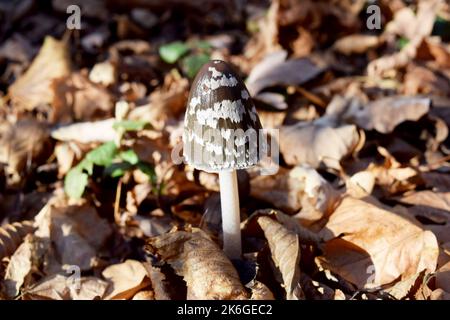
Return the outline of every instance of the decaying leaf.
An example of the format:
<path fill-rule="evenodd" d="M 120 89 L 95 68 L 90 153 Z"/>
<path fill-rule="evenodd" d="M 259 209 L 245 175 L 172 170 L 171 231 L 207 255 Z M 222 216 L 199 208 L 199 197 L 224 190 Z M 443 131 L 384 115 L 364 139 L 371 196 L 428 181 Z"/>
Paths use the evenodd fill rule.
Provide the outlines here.
<path fill-rule="evenodd" d="M 247 295 L 236 271 L 232 264 L 220 249 L 201 231 L 197 231 L 193 233 L 182 231 L 177 231 L 150 239 L 149 244 L 160 257 L 170 264 L 177 274 L 183 277 L 186 282 L 188 290 L 187 299 L 246 299 Z"/>
<path fill-rule="evenodd" d="M 129 299 L 135 295 L 140 290 L 150 284 L 149 278 L 147 276 L 147 271 L 140 261 L 133 260 L 126 260 L 125 262 L 107 267 L 102 273 L 103 277 L 112 283 L 105 297 L 107 299 Z"/>
<path fill-rule="evenodd" d="M 400 276 L 404 279 L 415 274 L 420 271 L 426 269 L 429 273 L 435 270 L 439 251 L 437 241 L 433 233 L 422 228 L 407 217 L 388 210 L 380 206 L 363 200 L 345 197 L 330 217 L 328 222 L 319 234 L 329 240 L 323 258 L 330 269 L 361 288 L 366 286 L 387 284 Z"/>
<path fill-rule="evenodd" d="M 80 206 L 59 206 L 47 204 L 35 218 L 37 229 L 36 235 L 42 239 L 45 244 L 47 251 L 47 259 L 52 259 L 53 265 L 60 264 L 60 268 L 65 265 L 77 265 L 82 271 L 91 269 L 96 264 L 97 256 L 97 250 L 101 249 L 112 232 L 111 226 L 104 219 L 100 218 L 94 208 L 86 205 Z M 55 247 L 57 256 L 52 258 L 50 249 L 51 243 Z"/>
<path fill-rule="evenodd" d="M 114 130 L 113 126 L 116 121 L 113 117 L 109 119 L 96 121 L 94 122 L 84 122 L 72 124 L 60 127 L 52 130 L 51 134 L 52 138 L 62 141 L 73 141 L 83 143 L 102 142 L 115 141 L 118 136 L 118 132 Z"/>
<path fill-rule="evenodd" d="M 338 168 L 340 160 L 352 152 L 358 144 L 360 138 L 356 126 L 352 125 L 346 125 L 335 127 L 326 120 L 325 121 L 319 120 L 309 123 L 298 123 L 294 125 L 281 127 L 279 140 L 280 150 L 286 162 L 291 165 L 303 164 L 307 164 L 316 169 L 322 163 L 331 168 Z"/>
<path fill-rule="evenodd" d="M 382 133 L 388 133 L 393 131 L 397 125 L 405 121 L 416 121 L 429 111 L 431 101 L 429 98 L 411 97 L 389 97 L 372 102 L 367 105 L 353 114 L 354 120 L 357 125 L 367 130 L 372 130 L 374 129 Z"/>
<path fill-rule="evenodd" d="M 36 284 L 24 292 L 24 300 L 40 300 L 44 299 L 55 300 L 88 300 L 101 299 L 104 295 L 108 287 L 108 283 L 107 282 L 95 277 L 83 277 L 76 279 L 71 276 L 65 276 L 61 274 L 56 274 L 45 277 Z"/>
<path fill-rule="evenodd" d="M 298 237 L 296 234 L 284 228 L 281 224 L 266 216 L 262 216 L 258 218 L 258 222 L 264 232 L 265 236 L 268 240 L 270 249 L 272 254 L 272 258 L 275 264 L 280 270 L 283 280 L 287 299 L 292 300 L 303 299 L 304 295 L 300 283 L 300 269 L 299 265 L 301 252 Z"/>
<path fill-rule="evenodd" d="M 4 285 L 5 285 L 5 293 L 9 298 L 15 297 L 18 293 L 25 280 L 25 277 L 30 273 L 32 266 L 33 251 L 34 251 L 32 239 L 31 237 L 26 237 L 24 242 L 20 245 L 12 256 L 10 261 L 6 270 Z"/>
<path fill-rule="evenodd" d="M 249 284 L 246 285 L 247 288 L 251 289 L 252 292 L 250 300 L 273 300 L 275 299 L 272 292 L 270 290 L 265 284 L 256 280 L 252 280 Z"/>
<path fill-rule="evenodd" d="M 424 269 L 422 271 L 404 280 L 398 282 L 393 286 L 383 291 L 387 293 L 398 300 L 409 298 L 413 298 L 416 293 L 424 283 L 426 273 Z"/>
<path fill-rule="evenodd" d="M 33 223 L 32 221 L 24 221 L 20 222 L 15 222 L 11 224 L 7 224 L 1 227 L 0 228 L 0 260 L 14 253 L 21 243 L 26 235 L 30 233 L 34 230 Z"/>
<path fill-rule="evenodd" d="M 246 82 L 247 87 L 252 96 L 256 96 L 261 91 L 265 88 L 276 85 L 300 85 L 312 79 L 320 74 L 324 69 L 306 58 L 298 59 L 286 60 L 287 56 L 287 52 L 282 50 L 271 53 L 267 56 L 257 65 L 253 68 Z"/>
<path fill-rule="evenodd" d="M 47 36 L 38 54 L 33 61 L 33 62 L 24 75 L 17 80 L 14 84 L 9 87 L 9 93 L 14 103 L 28 110 L 31 110 L 36 107 L 43 104 L 50 104 L 54 97 L 54 93 L 51 87 L 52 82 L 56 79 L 66 76 L 70 73 L 70 63 L 67 43 L 59 41 L 49 36 Z"/>
<path fill-rule="evenodd" d="M 380 44 L 380 40 L 377 36 L 371 35 L 354 34 L 341 38 L 333 44 L 334 50 L 346 55 L 366 53 L 370 49 L 376 48 Z"/>
<path fill-rule="evenodd" d="M 49 131 L 46 125 L 35 120 L 21 120 L 13 125 L 4 122 L 0 126 L 0 161 L 9 164 L 6 168 L 7 173 L 12 174 L 11 183 L 13 184 L 20 181 L 20 179 L 31 165 L 33 163 L 42 163 L 49 154 L 48 149 L 50 147 L 49 136 Z"/>
<path fill-rule="evenodd" d="M 251 195 L 258 199 L 266 201 L 278 208 L 289 213 L 293 213 L 298 212 L 301 207 L 310 206 L 319 212 L 325 213 L 330 212 L 338 198 L 339 193 L 313 169 L 306 166 L 299 165 L 289 171 L 283 170 L 276 175 L 270 176 L 257 176 L 250 181 L 251 185 Z"/>

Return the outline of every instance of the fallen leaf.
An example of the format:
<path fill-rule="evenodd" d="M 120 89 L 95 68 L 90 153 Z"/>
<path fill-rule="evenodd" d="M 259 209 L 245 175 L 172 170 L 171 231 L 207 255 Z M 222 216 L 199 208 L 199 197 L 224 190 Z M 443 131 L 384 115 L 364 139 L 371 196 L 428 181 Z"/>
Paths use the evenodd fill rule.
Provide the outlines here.
<path fill-rule="evenodd" d="M 47 35 L 38 54 L 34 59 L 31 65 L 25 73 L 10 86 L 8 91 L 14 104 L 24 107 L 27 110 L 32 110 L 36 107 L 43 104 L 49 104 L 53 101 L 54 93 L 51 87 L 52 82 L 56 79 L 69 75 L 70 71 L 70 63 L 67 43 L 55 39 Z"/>
<path fill-rule="evenodd" d="M 436 287 L 442 289 L 447 292 L 450 292 L 450 262 L 448 262 L 438 270 L 437 271 L 435 275 L 436 279 Z"/>
<path fill-rule="evenodd" d="M 5 287 L 5 293 L 10 299 L 18 295 L 20 289 L 24 283 L 26 277 L 30 272 L 32 267 L 33 251 L 34 251 L 33 246 L 32 237 L 26 237 L 24 242 L 19 246 L 15 252 L 11 257 L 10 261 L 6 270 L 4 283 Z"/>
<path fill-rule="evenodd" d="M 361 54 L 366 52 L 370 49 L 374 49 L 380 45 L 380 40 L 378 36 L 371 35 L 357 34 L 353 34 L 339 39 L 334 43 L 333 48 L 338 52 L 346 55 L 357 54 Z"/>
<path fill-rule="evenodd" d="M 279 269 L 282 275 L 285 291 L 286 289 L 286 298 L 289 300 L 296 300 L 303 299 L 304 295 L 300 283 L 300 269 L 299 265 L 301 252 L 298 236 L 285 228 L 281 224 L 266 216 L 262 216 L 258 218 L 258 222 L 264 232 L 265 236 L 268 241 L 274 263 Z"/>
<path fill-rule="evenodd" d="M 273 294 L 267 286 L 261 282 L 256 280 L 253 280 L 248 284 L 245 286 L 250 289 L 252 292 L 250 299 L 251 300 L 275 300 Z"/>
<path fill-rule="evenodd" d="M 255 66 L 253 68 L 246 81 L 246 85 L 251 95 L 256 96 L 259 92 L 268 87 L 276 85 L 300 85 L 311 80 L 320 74 L 324 69 L 306 58 L 300 59 L 292 59 L 286 60 L 287 56 L 287 51 L 281 50 L 269 54 L 259 63 Z"/>
<path fill-rule="evenodd" d="M 106 294 L 105 299 L 119 300 L 122 299 L 129 299 L 135 295 L 136 293 L 150 284 L 147 274 L 146 268 L 138 261 L 129 259 L 122 263 L 109 266 L 102 273 L 103 277 L 112 283 L 112 284 L 109 290 Z"/>
<path fill-rule="evenodd" d="M 286 126 L 281 127 L 279 140 L 280 150 L 286 163 L 290 165 L 307 164 L 316 169 L 322 163 L 331 168 L 339 168 L 339 161 L 344 157 L 350 154 L 358 144 L 360 138 L 356 126 L 352 125 L 346 125 L 335 127 L 329 121 L 320 119 L 313 122 L 304 123 L 300 122 L 294 125 Z"/>
<path fill-rule="evenodd" d="M 38 283 L 24 292 L 24 300 L 40 300 L 44 299 L 57 300 L 88 300 L 101 299 L 104 295 L 108 286 L 107 282 L 95 277 L 82 277 L 78 280 L 75 280 L 70 277 L 67 277 L 60 274 L 54 274 L 41 279 Z"/>
<path fill-rule="evenodd" d="M 423 270 L 418 273 L 404 280 L 398 282 L 393 286 L 382 291 L 389 294 L 398 300 L 409 298 L 409 299 L 413 298 L 416 293 L 420 288 L 423 284 L 425 277 L 427 271 Z"/>
<path fill-rule="evenodd" d="M 21 120 L 13 125 L 6 123 L 0 124 L 0 162 L 7 163 L 6 172 L 12 175 L 9 184 L 13 185 L 21 181 L 21 179 L 33 164 L 41 164 L 49 155 L 49 150 L 51 146 L 49 139 L 49 131 L 46 125 L 35 120 Z"/>
<path fill-rule="evenodd" d="M 32 221 L 23 221 L 21 222 L 15 222 L 11 224 L 7 224 L 0 227 L 0 260 L 14 253 L 21 244 L 26 235 L 30 233 L 34 230 L 33 223 Z"/>
<path fill-rule="evenodd" d="M 116 141 L 118 135 L 117 131 L 113 129 L 113 126 L 116 121 L 113 117 L 109 119 L 90 122 L 84 122 L 67 125 L 52 130 L 51 135 L 54 139 L 67 142 L 72 141 L 86 144 L 94 142 L 103 142 Z"/>
<path fill-rule="evenodd" d="M 356 285 L 360 288 L 370 285 L 381 285 L 389 283 L 400 276 L 404 279 L 415 274 L 420 271 L 426 269 L 429 273 L 435 270 L 439 252 L 436 237 L 429 231 L 424 230 L 410 219 L 363 200 L 346 197 L 342 201 L 319 234 L 326 240 L 334 241 L 333 247 L 330 245 L 323 258 L 332 271 L 339 274 Z M 349 255 L 350 251 L 356 254 L 353 260 Z M 341 235 L 340 242 L 331 240 Z"/>
<path fill-rule="evenodd" d="M 235 299 L 246 299 L 246 293 L 239 279 L 239 277 L 233 265 L 219 248 L 201 231 L 190 233 L 183 231 L 176 231 L 150 239 L 149 244 L 162 258 L 170 264 L 177 274 L 183 277 L 186 282 L 188 289 L 187 299 L 218 299 L 222 300 Z"/>

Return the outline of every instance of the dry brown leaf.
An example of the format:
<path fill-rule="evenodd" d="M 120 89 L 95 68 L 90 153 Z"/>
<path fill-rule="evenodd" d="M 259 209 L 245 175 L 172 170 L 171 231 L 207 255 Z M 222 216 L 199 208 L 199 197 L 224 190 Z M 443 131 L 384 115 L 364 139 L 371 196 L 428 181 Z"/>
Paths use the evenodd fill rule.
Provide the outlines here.
<path fill-rule="evenodd" d="M 256 280 L 252 280 L 251 282 L 246 285 L 246 287 L 250 289 L 252 292 L 250 300 L 275 300 L 273 294 L 267 286 L 261 282 Z"/>
<path fill-rule="evenodd" d="M 276 85 L 300 85 L 311 80 L 320 74 L 324 69 L 317 65 L 307 58 L 286 60 L 287 56 L 287 51 L 281 50 L 269 54 L 252 69 L 246 81 L 246 85 L 252 96 L 255 96 L 265 88 Z"/>
<path fill-rule="evenodd" d="M 433 291 L 430 296 L 430 300 L 450 300 L 450 293 L 443 291 L 445 290 L 439 289 L 437 289 Z"/>
<path fill-rule="evenodd" d="M 425 206 L 446 211 L 450 213 L 450 192 L 437 192 L 426 190 L 422 191 L 417 191 L 411 192 L 401 197 L 399 201 L 406 204 L 417 206 Z"/>
<path fill-rule="evenodd" d="M 416 56 L 417 50 L 422 41 L 425 37 L 430 35 L 433 29 L 436 13 L 440 0 L 433 0 L 429 1 L 419 1 L 417 13 L 415 16 L 411 8 L 405 8 L 397 12 L 396 15 L 390 25 L 386 26 L 387 33 L 395 33 L 404 35 L 410 39 L 410 41 L 402 50 L 391 55 L 386 55 L 372 61 L 368 64 L 367 69 L 368 75 L 371 77 L 375 77 L 381 75 L 386 71 L 392 69 L 401 68 L 405 66 Z"/>
<path fill-rule="evenodd" d="M 111 115 L 114 107 L 113 99 L 110 93 L 102 86 L 94 83 L 89 80 L 86 75 L 79 73 L 73 73 L 66 77 L 58 79 L 53 82 L 54 97 L 52 102 L 53 110 L 51 121 L 56 122 L 66 122 L 72 119 L 85 121 L 95 119 L 104 118 Z"/>
<path fill-rule="evenodd" d="M 378 36 L 371 35 L 357 34 L 353 34 L 339 39 L 335 42 L 333 46 L 336 51 L 343 54 L 347 55 L 356 54 L 361 54 L 366 52 L 371 49 L 377 48 L 380 44 L 380 40 Z"/>
<path fill-rule="evenodd" d="M 147 276 L 147 269 L 138 261 L 129 259 L 122 263 L 109 266 L 102 273 L 103 277 L 112 283 L 109 290 L 106 294 L 105 299 L 111 299 L 116 300 L 125 299 L 129 299 L 134 296 L 137 292 L 150 284 L 149 278 Z"/>
<path fill-rule="evenodd" d="M 51 37 L 47 35 L 39 52 L 26 72 L 14 83 L 10 86 L 8 91 L 14 104 L 24 107 L 27 110 L 31 110 L 37 106 L 44 104 L 49 104 L 53 101 L 54 93 L 51 87 L 52 82 L 56 79 L 69 75 L 70 71 L 70 62 L 67 44 Z"/>
<path fill-rule="evenodd" d="M 325 226 L 319 234 L 326 239 L 330 240 L 323 258 L 328 268 L 361 288 L 370 285 L 381 285 L 389 283 L 400 276 L 404 279 L 415 274 L 419 271 L 425 269 L 429 272 L 435 271 L 439 251 L 436 238 L 430 231 L 426 231 L 408 218 L 395 213 L 371 203 L 358 199 L 346 197 L 336 209 Z M 340 239 L 331 240 L 340 235 Z"/>
<path fill-rule="evenodd" d="M 156 253 L 171 265 L 175 272 L 184 278 L 188 287 L 187 299 L 205 299 L 209 300 L 214 299 L 226 300 L 231 299 L 246 299 L 247 297 L 245 290 L 234 267 L 222 251 L 202 231 L 199 230 L 193 233 L 189 233 L 184 231 L 178 231 L 166 234 L 150 239 L 149 243 Z"/>
<path fill-rule="evenodd" d="M 43 162 L 49 155 L 50 145 L 49 136 L 49 132 L 46 125 L 35 120 L 21 120 L 13 125 L 6 123 L 0 124 L 0 162 L 7 163 L 6 172 L 12 175 L 10 183 L 13 184 L 19 182 L 22 176 L 29 168 L 32 163 L 39 164 Z"/>
<path fill-rule="evenodd" d="M 259 227 L 255 226 L 255 222 L 258 222 L 259 217 L 264 216 L 272 218 L 276 221 L 283 225 L 286 229 L 296 234 L 298 236 L 300 244 L 308 244 L 313 245 L 319 247 L 324 240 L 314 232 L 305 227 L 300 223 L 300 219 L 298 219 L 298 215 L 294 216 L 290 216 L 280 211 L 272 209 L 263 209 L 256 211 L 246 220 L 242 223 L 242 227 L 244 232 L 252 236 L 260 236 L 257 235 L 260 231 Z"/>
<path fill-rule="evenodd" d="M 99 217 L 95 209 L 87 205 L 77 206 L 58 206 L 48 203 L 35 218 L 35 223 L 38 228 L 36 235 L 41 238 L 48 253 L 47 259 L 53 260 L 53 266 L 49 263 L 49 267 L 60 268 L 64 265 L 77 265 L 82 271 L 91 269 L 96 264 L 98 251 L 102 247 L 112 232 L 112 228 L 107 221 Z M 56 256 L 52 256 L 51 243 L 56 250 Z"/>
<path fill-rule="evenodd" d="M 344 116 L 352 119 L 352 121 L 360 127 L 366 130 L 376 130 L 381 133 L 389 133 L 393 131 L 397 125 L 405 121 L 416 121 L 429 111 L 431 100 L 425 97 L 392 96 L 392 97 L 383 98 L 369 103 L 361 108 L 350 111 L 350 112 Z"/>
<path fill-rule="evenodd" d="M 44 299 L 57 300 L 88 300 L 101 299 L 104 295 L 108 287 L 108 283 L 98 278 L 92 277 L 83 277 L 78 280 L 58 274 L 54 274 L 44 278 L 32 287 L 28 289 L 24 292 L 24 300 L 40 300 Z"/>
<path fill-rule="evenodd" d="M 153 291 L 149 290 L 143 290 L 141 291 L 140 291 L 136 294 L 133 296 L 132 300 L 155 300 L 155 299 Z"/>
<path fill-rule="evenodd" d="M 299 212 L 300 207 L 311 206 L 316 210 L 324 214 L 330 211 L 338 198 L 339 194 L 336 190 L 313 169 L 306 166 L 299 165 L 289 171 L 281 169 L 277 175 L 265 176 L 257 176 L 250 181 L 251 187 L 251 195 L 256 198 L 268 202 L 286 212 L 291 213 Z"/>
<path fill-rule="evenodd" d="M 322 163 L 331 168 L 339 168 L 339 161 L 344 157 L 351 153 L 359 143 L 360 139 L 356 126 L 352 125 L 334 126 L 326 119 L 320 119 L 310 123 L 298 123 L 294 125 L 281 127 L 279 140 L 280 150 L 287 164 L 292 165 L 303 164 L 307 164 L 316 169 Z"/>
<path fill-rule="evenodd" d="M 20 289 L 24 283 L 26 277 L 30 272 L 32 267 L 32 263 L 34 248 L 32 238 L 33 237 L 27 236 L 24 242 L 19 246 L 15 252 L 11 257 L 10 261 L 6 270 L 4 283 L 5 289 L 5 293 L 9 298 L 13 298 L 18 294 Z"/>
<path fill-rule="evenodd" d="M 295 300 L 304 299 L 304 294 L 300 284 L 300 265 L 299 267 L 301 251 L 298 236 L 281 225 L 281 224 L 266 216 L 262 216 L 258 218 L 258 222 L 264 232 L 265 236 L 269 243 L 270 250 L 272 254 L 272 258 L 275 264 L 280 270 L 283 280 L 286 293 L 286 298 L 289 300 Z"/>
<path fill-rule="evenodd" d="M 174 119 L 178 118 L 185 109 L 188 95 L 188 80 L 183 78 L 179 79 L 172 78 L 170 74 L 166 76 L 164 86 L 161 90 L 154 91 L 150 96 L 148 103 L 137 107 L 130 112 L 129 117 L 132 120 L 139 120 L 148 121 L 155 129 L 160 130 L 166 126 L 166 124 L 174 121 Z"/>
<path fill-rule="evenodd" d="M 51 133 L 52 138 L 61 141 L 65 141 L 67 142 L 72 141 L 86 144 L 94 142 L 101 142 L 116 141 L 118 134 L 116 130 L 114 130 L 113 126 L 116 121 L 113 117 L 109 119 L 90 122 L 84 122 L 72 124 L 64 126 L 54 129 Z"/>
<path fill-rule="evenodd" d="M 393 297 L 398 300 L 409 298 L 413 298 L 416 293 L 424 283 L 426 272 L 427 271 L 423 270 L 418 273 L 404 280 L 398 282 L 393 286 L 382 291 L 387 293 Z"/>
<path fill-rule="evenodd" d="M 435 276 L 436 278 L 436 287 L 442 289 L 447 292 L 450 292 L 450 262 L 448 262 L 437 271 Z"/>
<path fill-rule="evenodd" d="M 32 221 L 24 221 L 20 222 L 15 222 L 11 224 L 7 224 L 1 227 L 0 228 L 0 261 L 5 257 L 10 256 L 19 246 L 22 242 L 25 236 L 30 233 L 34 230 L 33 223 Z"/>

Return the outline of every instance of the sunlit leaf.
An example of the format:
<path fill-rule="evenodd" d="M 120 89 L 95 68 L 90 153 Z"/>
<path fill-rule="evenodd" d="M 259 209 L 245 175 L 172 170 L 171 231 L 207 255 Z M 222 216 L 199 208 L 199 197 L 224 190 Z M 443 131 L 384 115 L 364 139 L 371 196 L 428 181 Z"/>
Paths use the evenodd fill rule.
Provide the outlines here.
<path fill-rule="evenodd" d="M 86 155 L 86 159 L 97 165 L 102 166 L 106 166 L 112 163 L 113 160 L 117 153 L 117 148 L 114 142 L 108 142 L 103 144 L 95 149 L 91 151 Z"/>
<path fill-rule="evenodd" d="M 186 53 L 188 52 L 189 48 L 187 45 L 182 42 L 178 41 L 177 42 L 173 42 L 166 45 L 161 46 L 159 49 L 159 53 L 162 59 L 166 62 L 171 64 L 174 63 L 181 57 Z"/>

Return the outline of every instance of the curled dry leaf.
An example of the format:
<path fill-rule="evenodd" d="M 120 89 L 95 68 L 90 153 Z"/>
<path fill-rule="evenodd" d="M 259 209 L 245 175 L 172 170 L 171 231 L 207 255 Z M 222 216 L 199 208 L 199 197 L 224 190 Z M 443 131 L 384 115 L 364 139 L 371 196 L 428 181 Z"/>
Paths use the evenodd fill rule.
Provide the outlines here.
<path fill-rule="evenodd" d="M 431 100 L 425 97 L 420 97 L 395 96 L 381 99 L 369 103 L 361 109 L 355 110 L 355 112 L 349 116 L 354 117 L 354 122 L 359 126 L 367 130 L 372 130 L 374 129 L 381 133 L 389 133 L 393 131 L 397 125 L 405 121 L 415 121 L 419 119 L 429 111 Z"/>
<path fill-rule="evenodd" d="M 389 283 L 400 276 L 404 279 L 415 274 L 420 271 L 425 269 L 429 272 L 433 272 L 436 267 L 439 250 L 436 238 L 432 232 L 423 229 L 407 217 L 360 199 L 345 197 L 330 217 L 326 225 L 319 234 L 328 241 L 325 247 L 325 252 L 322 259 L 330 270 L 338 274 L 361 288 L 372 285 L 381 285 Z"/>
<path fill-rule="evenodd" d="M 21 106 L 27 110 L 32 110 L 39 105 L 50 104 L 53 100 L 54 96 L 54 92 L 51 87 L 52 82 L 56 79 L 69 75 L 70 71 L 70 63 L 67 43 L 55 39 L 47 35 L 39 52 L 26 72 L 10 86 L 8 92 L 14 104 Z"/>
<path fill-rule="evenodd" d="M 301 252 L 298 236 L 284 227 L 283 225 L 266 216 L 262 216 L 258 218 L 258 222 L 262 229 L 269 243 L 270 250 L 272 254 L 272 258 L 275 264 L 280 270 L 283 280 L 287 299 L 292 300 L 303 299 L 304 295 L 300 283 L 300 269 L 299 265 Z"/>
<path fill-rule="evenodd" d="M 24 221 L 20 222 L 15 222 L 11 224 L 7 224 L 1 227 L 0 228 L 0 260 L 14 253 L 14 252 L 19 246 L 22 242 L 25 236 L 30 233 L 34 230 L 33 223 L 32 221 Z"/>
<path fill-rule="evenodd" d="M 323 241 L 321 237 L 314 232 L 308 229 L 301 224 L 297 218 L 297 216 L 290 216 L 280 211 L 271 209 L 264 209 L 256 211 L 246 220 L 242 224 L 244 232 L 250 235 L 256 235 L 260 231 L 258 227 L 253 224 L 257 222 L 260 217 L 264 216 L 272 218 L 276 221 L 283 225 L 286 229 L 298 235 L 300 244 L 310 244 L 319 247 Z"/>
<path fill-rule="evenodd" d="M 88 300 L 101 299 L 104 295 L 108 287 L 108 283 L 107 282 L 95 277 L 82 277 L 77 280 L 70 276 L 69 277 L 59 274 L 55 274 L 43 278 L 39 282 L 29 289 L 25 290 L 24 295 L 24 300 L 40 300 L 44 299 L 57 300 Z"/>
<path fill-rule="evenodd" d="M 67 125 L 52 130 L 51 135 L 54 139 L 67 142 L 72 141 L 81 143 L 104 142 L 112 141 L 116 141 L 118 134 L 116 130 L 114 130 L 113 126 L 116 121 L 113 117 L 109 119 L 90 122 L 84 122 Z"/>
<path fill-rule="evenodd" d="M 281 50 L 269 54 L 259 63 L 251 71 L 246 81 L 246 85 L 251 95 L 257 97 L 257 94 L 265 88 L 276 85 L 300 85 L 318 76 L 324 69 L 306 58 L 300 59 L 292 59 L 286 60 L 287 56 L 287 51 Z"/>
<path fill-rule="evenodd" d="M 361 54 L 366 52 L 371 49 L 378 47 L 380 45 L 380 41 L 379 37 L 374 35 L 354 34 L 355 35 L 350 35 L 339 39 L 335 42 L 333 46 L 336 51 L 343 54 L 347 55 L 356 54 Z"/>
<path fill-rule="evenodd" d="M 107 299 L 129 299 L 134 296 L 137 292 L 150 284 L 146 269 L 139 261 L 129 259 L 122 263 L 109 266 L 102 273 L 103 277 L 112 283 L 105 297 Z"/>
<path fill-rule="evenodd" d="M 281 127 L 279 140 L 280 150 L 286 162 L 290 165 L 307 164 L 314 168 L 318 168 L 322 162 L 327 166 L 333 168 L 339 168 L 339 161 L 344 157 L 351 153 L 359 143 L 360 139 L 356 126 L 352 125 L 346 125 L 335 127 L 326 119 L 320 119 L 310 123 L 300 123 L 293 125 Z"/>
<path fill-rule="evenodd" d="M 426 272 L 427 271 L 423 270 L 418 273 L 404 280 L 398 282 L 393 286 L 387 289 L 383 290 L 383 292 L 387 293 L 393 297 L 398 300 L 409 298 L 413 298 L 415 294 L 419 291 L 424 282 Z"/>
<path fill-rule="evenodd" d="M 289 213 L 295 213 L 302 207 L 312 207 L 319 212 L 326 213 L 330 211 L 333 207 L 338 198 L 339 194 L 325 179 L 323 179 L 317 171 L 307 166 L 298 165 L 290 171 L 282 170 L 277 175 L 267 176 L 257 176 L 251 180 L 251 195 L 256 198 L 270 203 L 276 207 Z"/>
<path fill-rule="evenodd" d="M 30 273 L 32 266 L 32 261 L 34 249 L 32 238 L 31 236 L 28 236 L 23 243 L 19 246 L 15 252 L 11 257 L 10 261 L 6 270 L 4 283 L 5 289 L 5 293 L 8 297 L 13 298 L 18 294 L 20 289 L 24 283 L 26 276 Z"/>
<path fill-rule="evenodd" d="M 222 250 L 203 232 L 199 230 L 193 233 L 182 231 L 178 231 L 166 234 L 150 239 L 149 243 L 151 247 L 161 258 L 169 263 L 178 275 L 182 276 L 186 282 L 188 290 L 187 299 L 219 299 L 223 300 L 234 299 L 246 299 L 247 297 L 245 290 L 233 265 L 224 254 Z"/>

